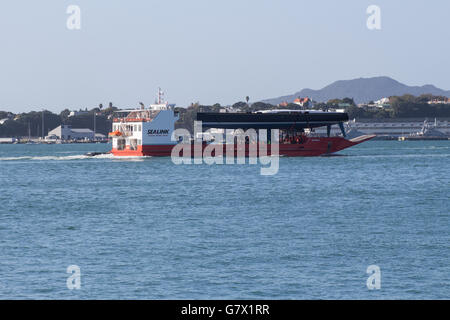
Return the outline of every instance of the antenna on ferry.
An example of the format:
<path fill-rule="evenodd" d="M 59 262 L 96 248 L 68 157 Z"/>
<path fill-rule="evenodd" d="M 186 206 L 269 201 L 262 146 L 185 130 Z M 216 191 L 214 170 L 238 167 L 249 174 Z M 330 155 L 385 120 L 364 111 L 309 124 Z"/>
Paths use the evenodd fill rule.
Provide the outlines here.
<path fill-rule="evenodd" d="M 162 104 L 164 99 L 164 94 L 162 90 L 160 89 L 162 88 L 158 88 L 158 104 Z"/>

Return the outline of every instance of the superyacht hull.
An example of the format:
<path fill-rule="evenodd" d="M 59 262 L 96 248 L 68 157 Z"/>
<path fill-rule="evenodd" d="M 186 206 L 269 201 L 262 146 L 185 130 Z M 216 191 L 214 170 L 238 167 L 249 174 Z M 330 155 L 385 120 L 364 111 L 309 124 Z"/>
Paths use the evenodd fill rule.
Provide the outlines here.
<path fill-rule="evenodd" d="M 243 155 L 247 157 L 256 153 L 257 156 L 276 155 L 291 157 L 305 157 L 329 155 L 369 140 L 375 137 L 374 135 L 366 135 L 351 139 L 347 139 L 340 137 L 309 137 L 302 143 L 286 144 L 282 143 L 278 145 L 278 151 L 269 144 L 264 148 L 260 149 L 258 145 L 245 144 L 244 147 L 237 145 L 228 145 L 224 144 L 220 145 L 202 144 L 200 156 L 204 156 L 206 147 L 212 151 L 207 154 L 215 157 L 217 152 L 221 151 L 224 156 L 231 153 L 236 157 Z M 133 150 L 128 145 L 122 150 L 112 149 L 112 154 L 116 156 L 141 156 L 164 157 L 171 156 L 175 145 L 171 144 L 169 145 L 145 145 L 139 146 Z M 194 144 L 190 145 L 190 152 L 191 156 L 197 156 Z M 176 155 L 183 156 L 183 151 L 179 151 Z"/>

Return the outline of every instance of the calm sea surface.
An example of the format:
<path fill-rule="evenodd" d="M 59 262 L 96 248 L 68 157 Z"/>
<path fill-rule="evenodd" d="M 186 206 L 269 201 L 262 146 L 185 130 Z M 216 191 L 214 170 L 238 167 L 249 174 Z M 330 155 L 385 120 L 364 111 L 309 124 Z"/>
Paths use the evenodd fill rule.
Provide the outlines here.
<path fill-rule="evenodd" d="M 271 299 L 415 299 L 450 299 L 450 141 L 409 142 L 373 141 L 343 151 L 341 157 L 299 158 L 281 158 L 279 174 L 272 176 L 260 176 L 260 165 L 174 165 L 169 158 L 124 159 L 119 160 L 106 156 L 88 158 L 81 155 L 89 151 L 107 151 L 111 146 L 100 144 L 42 145 L 0 145 L 0 298 L 65 299 L 238 299 L 242 298 Z M 81 290 L 69 290 L 66 285 L 68 265 L 78 265 L 81 270 Z M 368 265 L 378 265 L 381 270 L 381 290 L 367 290 Z"/>

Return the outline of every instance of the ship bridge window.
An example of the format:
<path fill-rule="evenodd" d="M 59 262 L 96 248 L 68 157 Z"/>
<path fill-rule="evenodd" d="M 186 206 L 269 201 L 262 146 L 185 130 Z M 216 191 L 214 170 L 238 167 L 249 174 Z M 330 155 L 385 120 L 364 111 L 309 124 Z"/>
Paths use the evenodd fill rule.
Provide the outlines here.
<path fill-rule="evenodd" d="M 117 144 L 117 149 L 120 150 L 124 150 L 125 148 L 125 139 L 118 139 Z"/>
<path fill-rule="evenodd" d="M 131 139 L 130 142 L 130 149 L 133 150 L 137 150 L 138 140 L 136 139 Z"/>

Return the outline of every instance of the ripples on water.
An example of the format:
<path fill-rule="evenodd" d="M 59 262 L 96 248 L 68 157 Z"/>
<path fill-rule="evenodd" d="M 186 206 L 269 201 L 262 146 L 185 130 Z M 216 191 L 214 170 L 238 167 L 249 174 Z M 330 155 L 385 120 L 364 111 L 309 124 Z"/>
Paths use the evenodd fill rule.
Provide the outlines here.
<path fill-rule="evenodd" d="M 207 299 L 262 298 L 285 299 L 347 298 L 360 299 L 399 299 L 450 298 L 450 238 L 449 234 L 450 141 L 421 142 L 373 141 L 343 151 L 341 157 L 305 158 L 280 158 L 280 172 L 274 176 L 259 176 L 259 166 L 174 165 L 169 158 L 115 159 L 108 155 L 91 158 L 83 156 L 88 151 L 107 151 L 109 145 L 0 145 L 0 298 L 36 298 L 81 299 L 132 298 L 154 299 L 203 298 Z M 382 290 L 368 291 L 366 267 L 373 264 L 380 266 L 382 275 Z M 81 290 L 68 290 L 66 268 L 75 264 L 81 267 Z"/>

